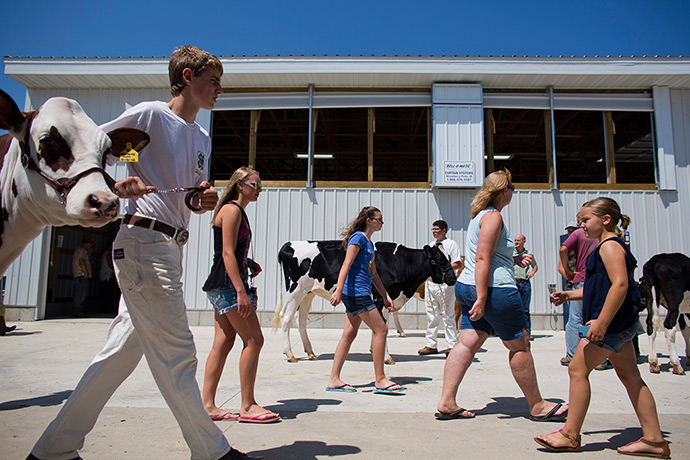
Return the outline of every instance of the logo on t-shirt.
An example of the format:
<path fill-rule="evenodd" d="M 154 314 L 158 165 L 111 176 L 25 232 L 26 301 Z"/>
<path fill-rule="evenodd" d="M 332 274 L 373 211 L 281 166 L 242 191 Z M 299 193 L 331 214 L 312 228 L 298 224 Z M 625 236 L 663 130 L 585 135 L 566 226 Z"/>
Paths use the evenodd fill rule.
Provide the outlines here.
<path fill-rule="evenodd" d="M 197 155 L 197 162 L 195 172 L 198 175 L 202 175 L 203 173 L 205 161 L 205 156 L 204 152 L 198 150 Z"/>

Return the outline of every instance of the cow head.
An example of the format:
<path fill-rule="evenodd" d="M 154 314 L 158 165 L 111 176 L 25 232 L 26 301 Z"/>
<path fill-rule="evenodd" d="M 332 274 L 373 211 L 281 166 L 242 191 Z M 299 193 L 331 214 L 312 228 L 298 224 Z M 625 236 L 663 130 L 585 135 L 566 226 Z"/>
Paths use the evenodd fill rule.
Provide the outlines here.
<path fill-rule="evenodd" d="M 110 135 L 103 132 L 86 114 L 76 101 L 65 98 L 51 98 L 35 112 L 21 113 L 15 103 L 7 94 L 0 90 L 0 128 L 8 130 L 20 147 L 21 166 L 15 162 L 15 168 L 25 168 L 24 180 L 18 178 L 12 186 L 16 195 L 24 196 L 41 209 L 37 214 L 43 216 L 44 225 L 66 225 L 101 226 L 117 217 L 119 210 L 119 200 L 112 190 L 113 180 L 103 170 L 105 154 L 123 151 L 127 141 L 131 142 L 138 151 L 148 143 L 148 135 L 140 130 L 120 129 Z"/>
<path fill-rule="evenodd" d="M 448 256 L 442 246 L 431 246 L 427 245 L 423 248 L 431 265 L 431 277 L 433 282 L 439 284 L 444 283 L 450 286 L 454 285 L 456 281 L 456 277 Z"/>

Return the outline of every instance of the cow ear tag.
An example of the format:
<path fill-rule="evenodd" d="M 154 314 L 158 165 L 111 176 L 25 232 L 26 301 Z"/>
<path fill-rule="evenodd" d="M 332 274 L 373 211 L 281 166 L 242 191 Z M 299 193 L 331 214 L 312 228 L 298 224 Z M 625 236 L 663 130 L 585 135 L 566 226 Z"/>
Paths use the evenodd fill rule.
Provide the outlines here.
<path fill-rule="evenodd" d="M 124 162 L 138 162 L 138 151 L 134 150 L 131 142 L 127 142 L 124 151 L 120 152 L 119 161 Z"/>

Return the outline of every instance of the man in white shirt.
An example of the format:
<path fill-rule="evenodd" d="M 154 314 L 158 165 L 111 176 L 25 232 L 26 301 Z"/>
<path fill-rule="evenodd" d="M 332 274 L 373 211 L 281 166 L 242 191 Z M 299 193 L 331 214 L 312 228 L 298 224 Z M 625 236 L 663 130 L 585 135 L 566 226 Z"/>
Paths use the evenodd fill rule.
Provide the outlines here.
<path fill-rule="evenodd" d="M 438 284 L 428 279 L 425 284 L 425 301 L 428 320 L 428 327 L 426 333 L 426 346 L 417 351 L 419 355 L 428 355 L 438 353 L 437 337 L 440 320 L 443 320 L 447 345 L 449 349 L 453 348 L 457 342 L 457 332 L 455 324 L 455 312 L 454 305 L 455 301 L 454 286 L 449 286 L 444 283 Z M 448 226 L 444 220 L 438 220 L 433 223 L 432 234 L 435 239 L 429 244 L 441 246 L 447 254 L 454 270 L 458 270 L 462 265 L 460 249 L 458 243 L 446 237 Z"/>
<path fill-rule="evenodd" d="M 74 293 L 73 300 L 72 315 L 76 317 L 84 317 L 84 303 L 86 296 L 87 280 L 92 278 L 92 274 L 91 263 L 89 259 L 89 252 L 94 246 L 93 240 L 84 237 L 80 246 L 73 252 L 72 262 Z"/>

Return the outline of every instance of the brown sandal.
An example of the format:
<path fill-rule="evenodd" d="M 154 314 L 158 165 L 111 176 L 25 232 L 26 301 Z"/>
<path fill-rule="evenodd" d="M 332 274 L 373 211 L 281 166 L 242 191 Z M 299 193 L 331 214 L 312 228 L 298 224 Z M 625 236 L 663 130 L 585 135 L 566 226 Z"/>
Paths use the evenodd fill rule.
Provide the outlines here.
<path fill-rule="evenodd" d="M 618 453 L 626 455 L 648 457 L 666 459 L 670 459 L 670 449 L 668 445 L 667 441 L 663 440 L 660 442 L 654 442 L 641 438 L 638 440 L 629 443 L 622 447 L 626 447 L 638 443 L 642 443 L 652 447 L 662 448 L 662 453 L 640 452 L 630 452 L 622 451 L 620 447 L 617 450 Z"/>
<path fill-rule="evenodd" d="M 567 433 L 562 429 L 553 432 L 546 435 L 547 436 L 556 433 L 560 434 L 571 442 L 577 444 L 574 446 L 562 446 L 558 447 L 552 445 L 542 437 L 535 437 L 534 439 L 537 443 L 551 451 L 558 452 L 575 452 L 580 451 L 581 447 L 581 435 L 574 436 Z"/>

